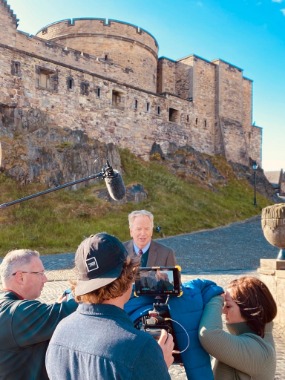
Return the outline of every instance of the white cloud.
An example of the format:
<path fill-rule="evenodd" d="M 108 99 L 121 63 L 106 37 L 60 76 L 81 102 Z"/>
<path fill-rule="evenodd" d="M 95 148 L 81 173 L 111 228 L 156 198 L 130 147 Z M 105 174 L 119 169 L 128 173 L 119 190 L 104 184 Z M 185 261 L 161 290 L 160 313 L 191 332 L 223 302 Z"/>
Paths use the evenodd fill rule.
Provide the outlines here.
<path fill-rule="evenodd" d="M 285 17 L 285 8 L 283 8 L 282 10 L 281 8 L 281 12 Z"/>
<path fill-rule="evenodd" d="M 284 1 L 282 0 L 272 0 L 272 2 L 278 3 L 282 3 Z"/>

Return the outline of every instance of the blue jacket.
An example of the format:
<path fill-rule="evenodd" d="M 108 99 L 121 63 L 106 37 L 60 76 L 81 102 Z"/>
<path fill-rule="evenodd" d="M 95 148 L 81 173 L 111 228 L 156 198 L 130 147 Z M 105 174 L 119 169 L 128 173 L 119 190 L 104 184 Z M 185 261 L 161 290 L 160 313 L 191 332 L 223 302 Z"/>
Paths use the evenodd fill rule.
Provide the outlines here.
<path fill-rule="evenodd" d="M 171 297 L 168 302 L 169 306 L 169 310 L 176 339 L 180 352 L 186 348 L 188 340 L 186 333 L 180 326 L 181 324 L 187 332 L 190 338 L 190 347 L 181 355 L 185 370 L 188 380 L 213 380 L 213 375 L 211 367 L 210 358 L 209 354 L 203 349 L 199 341 L 198 330 L 200 320 L 205 304 L 214 296 L 223 293 L 223 289 L 210 280 L 195 279 L 182 284 L 183 293 L 181 297 Z M 141 316 L 147 315 L 148 311 L 153 309 L 154 297 L 148 296 L 132 297 L 124 307 L 133 322 Z"/>

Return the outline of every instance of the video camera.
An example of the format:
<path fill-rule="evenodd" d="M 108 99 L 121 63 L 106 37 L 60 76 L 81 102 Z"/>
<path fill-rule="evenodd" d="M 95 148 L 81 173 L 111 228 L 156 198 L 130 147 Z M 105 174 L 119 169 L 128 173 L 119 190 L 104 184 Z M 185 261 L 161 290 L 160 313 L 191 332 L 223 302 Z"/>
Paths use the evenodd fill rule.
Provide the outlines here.
<path fill-rule="evenodd" d="M 135 279 L 134 295 L 138 297 L 147 295 L 155 297 L 155 301 L 153 304 L 153 309 L 149 311 L 147 315 L 142 316 L 136 321 L 135 326 L 138 329 L 143 330 L 149 333 L 157 340 L 159 339 L 162 329 L 173 335 L 174 345 L 174 350 L 179 352 L 175 336 L 172 322 L 176 322 L 171 319 L 169 309 L 168 300 L 170 296 L 178 297 L 182 295 L 181 280 L 181 269 L 178 265 L 174 267 L 148 267 L 140 268 Z M 174 361 L 178 363 L 182 363 L 180 354 L 174 354 Z"/>

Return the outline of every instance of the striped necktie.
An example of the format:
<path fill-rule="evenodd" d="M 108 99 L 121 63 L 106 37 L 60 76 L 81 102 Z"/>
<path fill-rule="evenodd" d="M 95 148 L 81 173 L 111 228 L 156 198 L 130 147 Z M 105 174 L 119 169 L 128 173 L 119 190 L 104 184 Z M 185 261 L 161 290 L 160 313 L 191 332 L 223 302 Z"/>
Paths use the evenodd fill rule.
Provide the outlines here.
<path fill-rule="evenodd" d="M 139 248 L 138 255 L 141 257 L 143 255 L 143 251 L 140 249 Z"/>

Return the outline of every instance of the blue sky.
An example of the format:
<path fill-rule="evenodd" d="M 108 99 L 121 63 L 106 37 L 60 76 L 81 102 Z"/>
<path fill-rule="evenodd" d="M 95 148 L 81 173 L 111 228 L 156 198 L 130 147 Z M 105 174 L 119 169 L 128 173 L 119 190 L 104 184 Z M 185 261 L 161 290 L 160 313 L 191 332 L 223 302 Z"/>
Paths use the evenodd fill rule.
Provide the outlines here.
<path fill-rule="evenodd" d="M 134 24 L 146 30 L 156 38 L 159 46 L 159 56 L 164 56 L 176 60 L 192 54 L 196 54 L 209 61 L 220 58 L 242 69 L 244 76 L 253 80 L 253 122 L 263 129 L 262 166 L 265 171 L 285 169 L 285 145 L 282 137 L 285 127 L 285 0 L 103 0 L 7 0 L 19 20 L 19 25 L 18 29 L 34 35 L 41 28 L 53 22 L 68 18 L 95 17 L 120 20 Z"/>

